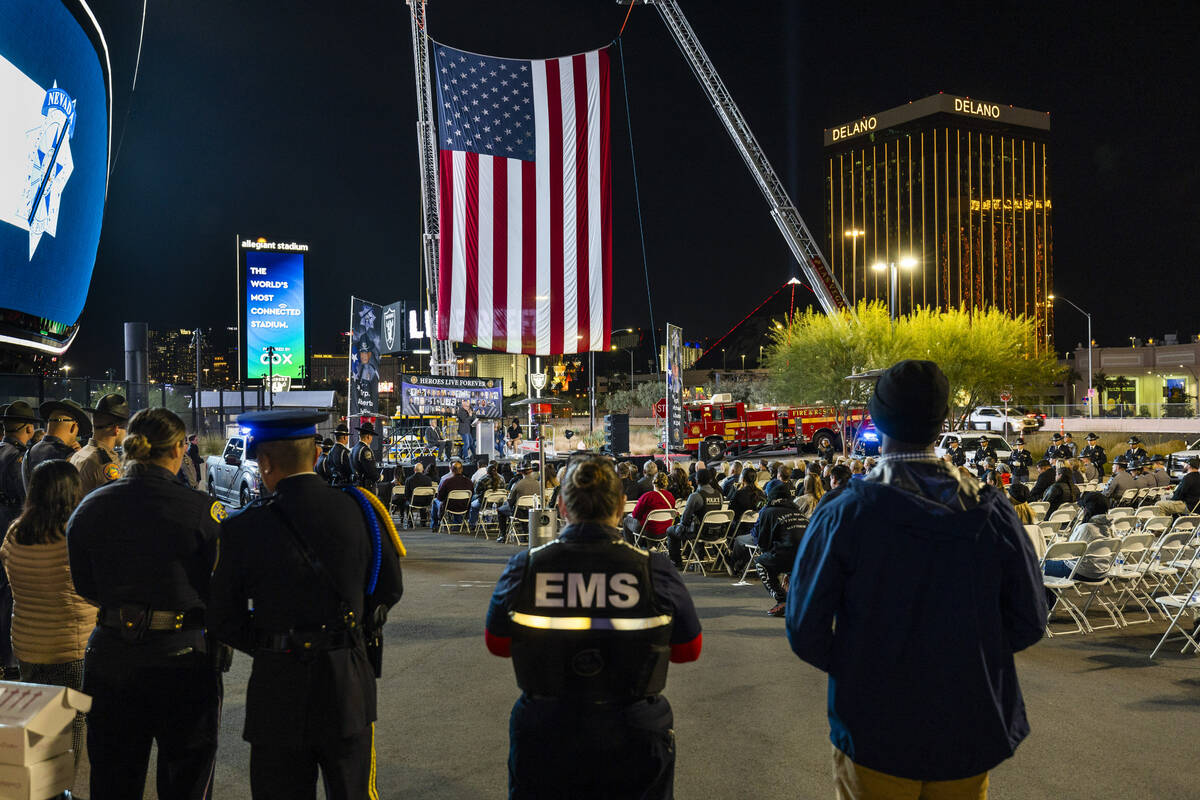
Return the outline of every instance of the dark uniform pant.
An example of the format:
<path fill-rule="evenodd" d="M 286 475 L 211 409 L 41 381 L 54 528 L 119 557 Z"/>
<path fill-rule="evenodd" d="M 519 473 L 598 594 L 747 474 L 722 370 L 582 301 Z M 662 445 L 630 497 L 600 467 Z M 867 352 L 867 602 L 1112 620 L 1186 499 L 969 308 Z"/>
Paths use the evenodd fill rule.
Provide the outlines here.
<path fill-rule="evenodd" d="M 209 800 L 211 793 L 222 698 L 222 676 L 208 664 L 208 656 L 191 656 L 187 665 L 163 665 L 161 660 L 147 666 L 125 658 L 99 657 L 90 649 L 85 656 L 83 691 L 92 696 L 92 706 L 88 716 L 87 743 L 91 765 L 90 800 L 126 800 L 143 796 L 152 741 L 158 744 L 157 793 L 162 800 Z"/>
<path fill-rule="evenodd" d="M 352 737 L 311 742 L 309 746 L 296 749 L 253 743 L 251 747 L 250 768 L 251 789 L 254 800 L 315 800 L 318 767 L 323 779 L 326 800 L 378 800 L 375 784 L 374 724 Z"/>
<path fill-rule="evenodd" d="M 531 699 L 522 694 L 514 706 L 510 719 L 509 800 L 555 798 L 592 799 L 652 800 L 672 798 L 675 755 L 672 711 L 665 697 L 658 695 L 626 705 L 574 703 L 552 699 Z"/>

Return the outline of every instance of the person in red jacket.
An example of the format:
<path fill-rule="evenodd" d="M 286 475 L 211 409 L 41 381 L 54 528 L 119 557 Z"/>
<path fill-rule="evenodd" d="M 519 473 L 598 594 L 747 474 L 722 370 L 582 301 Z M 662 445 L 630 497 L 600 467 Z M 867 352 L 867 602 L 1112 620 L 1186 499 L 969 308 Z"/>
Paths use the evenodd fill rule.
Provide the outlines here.
<path fill-rule="evenodd" d="M 654 477 L 654 488 L 640 497 L 630 515 L 624 518 L 623 523 L 626 533 L 626 539 L 632 543 L 636 540 L 637 535 L 650 512 L 654 510 L 673 510 L 676 498 L 666 489 L 669 478 L 665 472 L 657 472 Z M 646 534 L 657 539 L 664 538 L 673 520 L 651 521 L 646 528 Z"/>
<path fill-rule="evenodd" d="M 497 584 L 487 614 L 485 641 L 490 653 L 511 659 L 522 694 L 513 707 L 510 724 L 509 798 L 602 797 L 672 798 L 675 754 L 673 712 L 662 693 L 669 663 L 696 661 L 702 646 L 701 626 L 689 593 L 665 553 L 640 550 L 622 541 L 618 532 L 624 501 L 623 485 L 607 458 L 590 457 L 574 461 L 567 470 L 559 497 L 559 513 L 569 522 L 556 541 L 513 555 Z"/>

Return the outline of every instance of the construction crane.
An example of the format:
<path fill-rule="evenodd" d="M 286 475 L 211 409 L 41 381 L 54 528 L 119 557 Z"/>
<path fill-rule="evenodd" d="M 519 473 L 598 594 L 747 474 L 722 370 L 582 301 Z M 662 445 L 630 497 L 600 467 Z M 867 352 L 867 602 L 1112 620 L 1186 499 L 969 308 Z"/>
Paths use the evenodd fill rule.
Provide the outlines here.
<path fill-rule="evenodd" d="M 619 5 L 638 4 L 654 6 L 688 62 L 722 123 L 744 160 L 770 207 L 770 213 L 803 272 L 809 285 L 828 315 L 853 309 L 840 284 L 832 273 L 818 245 L 783 186 L 778 176 L 675 0 L 617 0 Z"/>
<path fill-rule="evenodd" d="M 434 375 L 449 375 L 457 371 L 452 341 L 438 339 L 434 328 L 437 324 L 438 312 L 439 197 L 435 123 L 429 67 L 428 42 L 426 20 L 426 0 L 406 0 L 410 6 L 417 102 L 417 136 L 421 176 L 421 193 L 423 228 L 422 253 L 426 292 L 425 303 L 429 321 L 427 334 L 431 341 L 430 373 Z"/>

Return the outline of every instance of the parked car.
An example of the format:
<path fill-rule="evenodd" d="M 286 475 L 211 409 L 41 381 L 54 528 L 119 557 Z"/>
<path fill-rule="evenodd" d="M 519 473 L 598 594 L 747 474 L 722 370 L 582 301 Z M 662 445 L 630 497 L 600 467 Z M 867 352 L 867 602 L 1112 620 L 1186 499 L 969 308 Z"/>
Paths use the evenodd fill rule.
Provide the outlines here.
<path fill-rule="evenodd" d="M 1020 435 L 1033 432 L 1039 428 L 1036 420 L 1026 416 L 1011 407 L 1006 409 L 1002 406 L 979 406 L 971 412 L 966 421 L 965 427 L 971 430 L 982 430 L 1004 434 L 1013 434 Z"/>
<path fill-rule="evenodd" d="M 260 494 L 260 480 L 257 461 L 245 457 L 246 440 L 242 435 L 229 438 L 221 456 L 210 456 L 206 459 L 208 480 L 208 491 L 213 498 L 240 507 L 247 505 Z"/>
<path fill-rule="evenodd" d="M 1191 458 L 1196 457 L 1200 457 L 1200 438 L 1188 444 L 1185 450 L 1173 452 L 1168 457 L 1167 469 L 1172 478 L 1177 480 L 1182 478 L 1186 471 L 1186 462 Z"/>
<path fill-rule="evenodd" d="M 974 464 L 975 453 L 982 437 L 989 440 L 997 455 L 999 463 L 1007 463 L 1012 447 L 1003 436 L 988 434 L 978 434 L 967 431 L 943 433 L 935 443 L 934 452 L 939 457 L 944 456 L 948 449 L 948 442 L 951 437 L 957 437 L 960 442 L 960 447 L 965 451 L 968 464 Z"/>
<path fill-rule="evenodd" d="M 1015 410 L 1025 417 L 1034 421 L 1038 430 L 1044 427 L 1047 417 L 1046 413 L 1038 409 L 1030 409 L 1016 405 Z"/>

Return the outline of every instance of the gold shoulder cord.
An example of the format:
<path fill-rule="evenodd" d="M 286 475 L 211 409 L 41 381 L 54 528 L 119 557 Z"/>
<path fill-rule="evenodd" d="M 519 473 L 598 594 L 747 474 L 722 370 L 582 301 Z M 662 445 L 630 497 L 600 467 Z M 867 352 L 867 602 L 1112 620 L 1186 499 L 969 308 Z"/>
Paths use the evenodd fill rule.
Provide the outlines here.
<path fill-rule="evenodd" d="M 390 515 L 380 500 L 370 491 L 360 487 L 356 487 L 359 492 L 368 499 L 374 509 L 397 553 L 402 557 L 407 555 L 405 546 L 399 537 L 398 532 Z"/>

